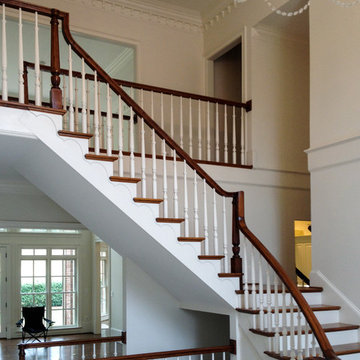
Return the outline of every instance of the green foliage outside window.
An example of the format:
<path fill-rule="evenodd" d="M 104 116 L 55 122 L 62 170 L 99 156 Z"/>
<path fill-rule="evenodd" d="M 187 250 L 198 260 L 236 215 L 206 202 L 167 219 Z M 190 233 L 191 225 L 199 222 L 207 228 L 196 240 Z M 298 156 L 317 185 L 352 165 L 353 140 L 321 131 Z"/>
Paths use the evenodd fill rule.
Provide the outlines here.
<path fill-rule="evenodd" d="M 21 287 L 21 306 L 46 306 L 46 286 L 45 282 L 40 284 L 23 284 Z M 61 282 L 51 283 L 52 296 L 52 300 L 51 305 L 54 307 L 58 307 L 63 305 L 63 297 L 61 292 L 63 291 L 63 286 Z"/>

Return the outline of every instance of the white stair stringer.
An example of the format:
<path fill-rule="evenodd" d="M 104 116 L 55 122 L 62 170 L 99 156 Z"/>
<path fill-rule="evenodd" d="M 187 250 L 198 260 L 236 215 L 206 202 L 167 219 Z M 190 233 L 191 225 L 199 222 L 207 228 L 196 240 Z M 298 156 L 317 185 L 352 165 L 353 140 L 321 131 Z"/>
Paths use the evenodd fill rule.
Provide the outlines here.
<path fill-rule="evenodd" d="M 85 140 L 65 137 L 60 137 L 57 133 L 61 128 L 62 116 L 8 108 L 0 108 L 0 119 L 12 118 L 12 123 L 0 121 L 1 151 L 16 152 L 18 157 L 12 161 L 12 166 L 21 174 L 112 247 L 121 254 L 130 258 L 167 288 L 181 303 L 192 304 L 203 304 L 208 308 L 221 309 L 224 313 L 232 311 L 236 306 L 237 296 L 234 291 L 239 288 L 239 278 L 218 278 L 218 267 L 208 262 L 202 262 L 197 258 L 200 253 L 192 243 L 179 243 L 177 239 L 180 234 L 180 224 L 157 224 L 155 220 L 159 213 L 155 205 L 134 203 L 136 184 L 112 183 L 109 178 L 112 174 L 112 164 L 91 160 L 86 160 L 84 156 L 87 152 Z M 6 136 L 7 127 L 15 128 L 22 137 Z"/>

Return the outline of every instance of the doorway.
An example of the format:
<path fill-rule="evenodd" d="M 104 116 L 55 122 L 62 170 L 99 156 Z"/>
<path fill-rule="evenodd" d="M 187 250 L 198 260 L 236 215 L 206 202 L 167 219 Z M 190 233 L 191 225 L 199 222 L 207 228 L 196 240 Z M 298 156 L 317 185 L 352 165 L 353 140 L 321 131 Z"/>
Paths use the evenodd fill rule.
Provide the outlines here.
<path fill-rule="evenodd" d="M 0 338 L 5 338 L 7 334 L 6 333 L 6 308 L 7 302 L 6 295 L 7 293 L 6 288 L 7 284 L 6 271 L 6 265 L 7 251 L 5 247 L 0 247 Z"/>
<path fill-rule="evenodd" d="M 300 286 L 310 286 L 310 275 L 312 267 L 312 259 L 311 252 L 312 254 L 311 231 L 311 221 L 294 221 L 295 249 L 295 261 L 296 265 L 297 285 Z"/>

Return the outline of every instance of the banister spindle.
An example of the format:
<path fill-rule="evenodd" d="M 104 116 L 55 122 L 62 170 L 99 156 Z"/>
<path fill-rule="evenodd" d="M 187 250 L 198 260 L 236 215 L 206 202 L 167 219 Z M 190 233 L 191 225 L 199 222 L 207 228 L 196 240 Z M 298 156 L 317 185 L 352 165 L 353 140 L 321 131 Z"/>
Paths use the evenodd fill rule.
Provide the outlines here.
<path fill-rule="evenodd" d="M 219 162 L 220 157 L 219 138 L 219 105 L 220 104 L 216 103 L 215 110 L 216 114 L 215 115 L 215 158 L 216 162 Z"/>
<path fill-rule="evenodd" d="M 141 179 L 142 197 L 146 199 L 146 159 L 145 152 L 146 154 L 145 143 L 145 123 L 143 117 L 141 119 Z M 144 104 L 143 95 L 143 91 L 141 88 L 141 106 L 142 108 Z"/>
<path fill-rule="evenodd" d="M 224 162 L 227 163 L 228 163 L 228 121 L 227 110 L 227 106 L 228 105 L 224 104 Z"/>
<path fill-rule="evenodd" d="M 294 311 L 294 303 L 292 295 L 290 295 L 290 356 L 291 360 L 295 360 L 295 354 L 296 356 L 295 349 L 295 330 Z"/>
<path fill-rule="evenodd" d="M 250 256 L 251 276 L 251 295 L 252 305 L 252 309 L 256 309 L 257 308 L 256 297 L 256 284 L 255 267 L 255 263 L 254 246 L 250 245 Z"/>
<path fill-rule="evenodd" d="M 94 342 L 93 347 L 93 355 L 92 353 L 93 359 L 96 359 L 96 345 Z"/>
<path fill-rule="evenodd" d="M 302 341 L 302 336 L 301 317 L 301 312 L 300 307 L 297 307 L 297 312 L 298 310 L 297 316 L 298 320 L 297 335 L 297 360 L 303 360 Z"/>
<path fill-rule="evenodd" d="M 210 130 L 211 132 L 210 125 L 210 103 L 208 100 L 207 105 L 207 123 L 206 127 L 207 133 L 207 161 L 211 161 L 211 139 Z"/>
<path fill-rule="evenodd" d="M 204 205 L 203 203 L 204 209 L 204 238 L 205 236 L 204 245 L 204 249 L 205 255 L 209 255 L 209 237 L 208 226 L 207 199 L 207 186 L 206 181 L 207 180 L 203 179 L 203 197 Z"/>
<path fill-rule="evenodd" d="M 180 100 L 180 146 L 183 150 L 184 147 L 183 136 L 184 131 L 183 122 L 183 98 L 181 95 Z"/>
<path fill-rule="evenodd" d="M 63 89 L 62 90 L 63 101 L 62 102 L 63 106 L 63 110 L 67 111 L 66 112 L 63 117 L 64 124 L 67 124 L 67 128 L 65 129 L 69 129 L 69 125 L 67 123 L 68 118 L 67 109 L 67 99 L 66 97 L 67 93 L 66 89 L 67 91 L 66 78 L 64 74 L 62 77 L 62 80 L 63 78 L 62 85 Z"/>
<path fill-rule="evenodd" d="M 218 235 L 218 225 L 217 216 L 216 197 L 216 192 L 214 188 L 213 190 L 213 229 L 214 247 L 214 255 L 218 254 L 219 250 Z"/>
<path fill-rule="evenodd" d="M 85 359 L 85 344 L 82 344 L 81 349 L 81 359 Z"/>
<path fill-rule="evenodd" d="M 241 116 L 240 121 L 241 127 L 240 125 L 241 133 L 241 142 L 240 146 L 241 162 L 242 165 L 246 165 L 245 143 L 246 139 L 245 132 L 245 115 L 246 113 L 244 109 L 242 107 L 241 112 Z"/>
<path fill-rule="evenodd" d="M 19 94 L 19 103 L 24 103 L 25 99 L 24 78 L 24 69 L 23 42 L 23 31 L 22 14 L 22 10 L 23 9 L 19 8 L 19 21 L 18 25 L 19 31 L 18 29 L 19 35 L 19 46 L 18 51 L 19 49 L 18 70 Z"/>
<path fill-rule="evenodd" d="M 244 241 L 243 248 L 244 268 L 244 301 L 245 309 L 249 309 L 249 287 L 248 280 L 249 282 L 248 271 L 248 260 L 247 245 L 247 241 Z"/>
<path fill-rule="evenodd" d="M 90 105 L 90 90 L 89 79 L 86 79 L 86 98 L 87 110 L 86 114 L 87 124 L 87 132 L 90 133 L 91 133 L 91 120 L 90 114 L 91 116 Z"/>
<path fill-rule="evenodd" d="M 173 140 L 174 138 L 174 107 L 173 100 L 173 96 L 171 93 L 170 98 L 170 135 Z"/>
<path fill-rule="evenodd" d="M 198 199 L 197 178 L 197 174 L 195 169 L 194 172 L 194 229 L 195 237 L 199 237 L 199 218 Z"/>
<path fill-rule="evenodd" d="M 164 139 L 162 141 L 163 167 L 163 208 L 164 212 L 163 214 L 166 219 L 168 216 L 168 194 L 167 175 L 167 169 L 166 150 L 166 143 Z"/>
<path fill-rule="evenodd" d="M 236 164 L 237 159 L 237 147 L 236 140 L 237 142 L 236 135 L 236 108 L 237 107 L 233 106 L 233 112 L 232 116 L 233 120 L 232 133 L 232 138 L 233 152 L 232 150 L 233 155 L 232 160 L 233 164 Z"/>
<path fill-rule="evenodd" d="M 305 318 L 305 326 L 304 330 L 305 332 L 305 350 L 304 354 L 305 358 L 306 358 L 310 357 L 310 353 L 309 340 L 309 326 Z"/>
<path fill-rule="evenodd" d="M 41 80 L 40 65 L 39 44 L 39 35 L 38 16 L 38 12 L 35 12 L 35 62 L 34 60 L 35 66 L 35 105 L 40 106 L 42 105 L 41 96 Z"/>
<path fill-rule="evenodd" d="M 192 100 L 193 99 L 189 98 L 189 153 L 190 157 L 193 157 L 193 136 L 192 119 Z"/>
<path fill-rule="evenodd" d="M 261 256 L 259 253 L 258 260 L 259 280 L 259 320 L 260 318 L 259 326 L 261 331 L 265 330 L 264 329 L 264 290 L 263 277 L 263 273 Z"/>
<path fill-rule="evenodd" d="M 201 100 L 198 100 L 198 159 L 201 160 L 202 160 L 202 131 L 201 127 L 202 123 L 201 104 Z"/>
<path fill-rule="evenodd" d="M 74 113 L 73 100 L 73 81 L 72 62 L 72 49 L 70 43 L 68 46 L 68 57 L 69 77 L 69 121 L 70 131 L 75 131 Z M 97 97 L 97 92 L 96 95 Z"/>
<path fill-rule="evenodd" d="M 107 143 L 107 156 L 112 156 L 112 146 L 113 148 L 112 141 L 112 109 L 111 98 L 110 87 L 108 83 L 107 85 L 107 98 L 106 96 L 107 102 L 107 111 L 106 124 L 107 130 L 106 134 L 107 140 L 106 145 Z"/>
<path fill-rule="evenodd" d="M 153 198 L 157 198 L 157 173 L 156 154 L 156 136 L 155 131 L 156 130 L 152 129 L 152 188 Z M 151 118 L 154 119 L 154 93 L 155 92 L 151 91 Z"/>
<path fill-rule="evenodd" d="M 184 231 L 185 237 L 189 237 L 189 224 L 188 205 L 188 199 L 187 180 L 187 166 L 186 161 L 185 159 L 183 163 L 184 165 L 183 171 L 184 179 Z"/>
<path fill-rule="evenodd" d="M 176 150 L 173 150 L 173 167 L 174 185 L 174 198 L 173 202 L 174 210 L 174 217 L 177 218 L 178 218 L 179 214 L 178 195 L 178 186 L 177 171 L 177 167 Z"/>
<path fill-rule="evenodd" d="M 225 273 L 229 272 L 228 252 L 228 243 L 227 232 L 226 205 L 226 197 L 224 196 L 221 198 L 223 199 L 222 203 L 223 223 L 223 244 L 224 264 L 224 271 Z"/>
<path fill-rule="evenodd" d="M 75 79 L 75 93 L 74 91 L 75 97 L 75 110 L 74 115 L 75 131 L 78 131 L 79 129 L 79 119 L 78 102 L 78 80 L 76 76 Z"/>
<path fill-rule="evenodd" d="M 165 129 L 164 122 L 164 94 L 162 93 L 160 93 L 160 111 L 161 127 L 163 129 Z"/>
<path fill-rule="evenodd" d="M 271 296 L 271 291 L 270 272 L 270 266 L 267 262 L 266 267 L 266 284 L 267 298 L 266 296 L 267 304 L 266 314 L 267 324 L 267 330 L 268 332 L 272 332 L 273 331 L 272 326 L 272 322 L 271 303 L 272 305 Z M 268 350 L 272 352 L 272 348 Z"/>
<path fill-rule="evenodd" d="M 100 141 L 99 120 L 99 116 L 98 89 L 97 72 L 95 69 L 94 74 L 94 144 L 95 154 L 98 155 L 100 154 Z M 74 130 L 69 130 L 72 131 Z"/>
<path fill-rule="evenodd" d="M 87 132 L 88 123 L 87 112 L 87 93 L 86 88 L 85 69 L 85 62 L 83 57 L 82 59 L 82 66 L 81 70 L 82 80 L 82 132 L 85 133 Z"/>
<path fill-rule="evenodd" d="M 134 107 L 130 106 L 130 120 L 129 118 L 130 126 L 130 171 L 130 176 L 131 178 L 135 178 L 135 164 L 134 145 L 134 113 L 133 108 Z"/>
<path fill-rule="evenodd" d="M 117 348 L 117 341 L 115 341 L 114 344 L 114 351 L 113 356 L 117 356 L 118 355 Z"/>
<path fill-rule="evenodd" d="M 282 326 L 282 330 L 283 350 L 283 354 L 284 356 L 288 356 L 288 352 L 287 335 L 287 325 L 286 316 L 283 314 L 286 314 L 286 289 L 284 283 L 282 283 Z"/>
<path fill-rule="evenodd" d="M 8 86 L 7 65 L 7 44 L 6 23 L 6 8 L 4 3 L 2 6 L 3 13 L 2 11 L 2 100 L 7 101 L 8 101 Z"/>
<path fill-rule="evenodd" d="M 275 272 L 274 274 L 274 309 L 275 307 L 274 314 L 275 331 L 274 342 L 274 352 L 278 354 L 279 352 L 280 354 L 280 330 L 279 326 L 280 322 L 279 317 L 279 287 L 278 278 Z M 282 316 L 286 316 L 286 312 L 285 314 L 282 314 Z"/>
<path fill-rule="evenodd" d="M 312 333 L 312 338 L 311 345 L 312 343 L 311 355 L 312 357 L 316 357 L 317 354 L 316 349 L 316 339 L 314 333 Z"/>
<path fill-rule="evenodd" d="M 118 133 L 119 141 L 118 139 L 119 145 L 119 151 L 118 168 L 119 176 L 122 177 L 124 176 L 124 170 L 123 149 L 124 148 L 123 141 L 123 110 L 122 99 L 120 95 L 118 97 L 118 110 L 119 116 Z"/>

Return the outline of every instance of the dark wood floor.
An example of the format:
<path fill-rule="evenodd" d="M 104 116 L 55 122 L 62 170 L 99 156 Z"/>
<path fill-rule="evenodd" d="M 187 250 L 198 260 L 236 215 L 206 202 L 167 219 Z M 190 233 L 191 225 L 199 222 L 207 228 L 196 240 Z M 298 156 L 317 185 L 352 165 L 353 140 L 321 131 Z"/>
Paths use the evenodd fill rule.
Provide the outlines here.
<path fill-rule="evenodd" d="M 42 360 L 46 359 L 53 360 L 64 360 L 81 359 L 81 346 L 74 346 L 70 347 L 63 347 L 61 348 L 57 347 L 45 349 L 30 349 L 26 350 L 26 360 Z M 21 341 L 21 339 L 14 339 L 8 340 L 4 339 L 0 339 L 0 360 L 14 360 L 18 359 L 18 350 L 17 346 Z M 49 337 L 49 341 L 57 341 L 77 339 L 99 338 L 99 335 L 87 334 L 78 334 L 80 335 L 57 336 Z M 104 346 L 106 345 L 106 350 L 107 356 L 113 356 L 114 344 L 99 344 L 96 349 L 97 357 L 104 357 Z M 86 359 L 93 359 L 93 350 L 92 345 L 85 345 L 85 351 Z M 118 342 L 117 350 L 119 356 L 121 353 L 121 345 Z"/>

